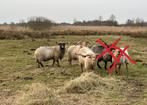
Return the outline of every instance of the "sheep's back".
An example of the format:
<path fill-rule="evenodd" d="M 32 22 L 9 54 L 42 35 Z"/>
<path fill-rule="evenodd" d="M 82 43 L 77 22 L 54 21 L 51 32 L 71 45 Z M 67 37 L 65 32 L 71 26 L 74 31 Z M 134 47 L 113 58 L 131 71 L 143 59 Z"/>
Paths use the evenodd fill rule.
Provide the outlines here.
<path fill-rule="evenodd" d="M 94 53 L 99 54 L 103 52 L 104 51 L 104 47 L 99 45 L 93 45 L 91 48 L 91 49 Z"/>
<path fill-rule="evenodd" d="M 79 50 L 79 54 L 84 56 L 87 55 L 95 55 L 95 54 L 91 49 L 87 47 L 84 47 Z"/>
<path fill-rule="evenodd" d="M 78 58 L 76 54 L 78 54 L 79 50 L 81 49 L 80 45 L 73 45 L 69 47 L 67 51 L 68 55 L 69 56 L 73 58 Z"/>
<path fill-rule="evenodd" d="M 45 59 L 50 58 L 52 57 L 54 53 L 53 54 L 54 50 L 53 52 L 54 49 L 52 47 L 42 46 L 38 48 L 37 48 L 34 54 L 36 58 L 40 57 L 39 58 L 41 57 Z"/>
<path fill-rule="evenodd" d="M 68 55 L 69 53 L 73 52 L 73 51 L 75 47 L 75 45 L 70 46 L 67 50 Z"/>

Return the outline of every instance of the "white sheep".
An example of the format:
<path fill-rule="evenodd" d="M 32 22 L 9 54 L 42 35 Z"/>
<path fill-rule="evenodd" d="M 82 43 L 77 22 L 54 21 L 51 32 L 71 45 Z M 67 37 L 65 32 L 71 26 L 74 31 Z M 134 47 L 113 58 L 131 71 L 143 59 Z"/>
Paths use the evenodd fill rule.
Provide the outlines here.
<path fill-rule="evenodd" d="M 120 60 L 116 65 L 115 70 L 116 68 L 116 73 L 118 73 L 117 68 L 117 64 L 119 67 L 119 72 L 120 74 L 121 65 L 125 64 L 126 65 L 126 69 L 128 73 L 128 67 L 129 61 L 127 57 L 123 54 L 122 55 L 120 58 Z M 115 57 L 118 57 L 120 53 L 120 52 L 117 48 L 116 51 L 115 49 L 113 53 Z M 111 66 L 110 66 L 111 68 L 114 62 L 115 61 L 113 57 L 112 58 L 112 62 L 113 62 Z M 128 50 L 125 50 L 125 52 L 128 56 L 129 55 Z M 122 50 L 124 50 L 124 48 L 119 48 Z"/>
<path fill-rule="evenodd" d="M 79 64 L 81 67 L 81 69 L 82 73 L 84 69 L 87 70 L 88 70 L 92 69 L 93 71 L 95 63 L 96 55 L 91 49 L 87 47 L 84 47 L 80 49 L 78 54 L 77 54 L 79 58 Z"/>
<path fill-rule="evenodd" d="M 38 67 L 40 67 L 40 64 L 43 68 L 44 67 L 42 63 L 42 61 L 47 61 L 52 59 L 53 60 L 53 64 L 52 65 L 53 67 L 56 60 L 58 66 L 61 66 L 59 64 L 59 60 L 60 60 L 64 57 L 65 51 L 65 43 L 58 43 L 58 45 L 56 46 L 42 46 L 36 49 L 34 53 L 35 58 L 37 63 L 38 63 Z"/>
<path fill-rule="evenodd" d="M 82 47 L 87 46 L 87 43 L 89 42 L 83 42 L 79 41 L 76 45 L 72 45 L 67 49 L 68 59 L 70 66 L 72 64 L 72 60 L 78 60 L 78 55 L 76 55 Z"/>

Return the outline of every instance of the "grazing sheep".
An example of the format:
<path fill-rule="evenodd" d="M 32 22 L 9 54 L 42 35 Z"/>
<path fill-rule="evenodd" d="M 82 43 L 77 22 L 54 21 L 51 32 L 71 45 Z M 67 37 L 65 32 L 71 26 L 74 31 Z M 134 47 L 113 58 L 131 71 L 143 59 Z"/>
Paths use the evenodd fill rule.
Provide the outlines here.
<path fill-rule="evenodd" d="M 97 61 L 97 66 L 101 69 L 102 69 L 100 65 L 99 66 L 99 62 L 103 61 L 105 64 L 104 68 L 107 69 L 107 62 L 111 62 L 112 64 L 112 57 L 109 53 L 105 53 L 104 55 L 100 57 Z M 99 45 L 93 45 L 91 48 L 94 53 L 98 55 L 102 53 L 102 52 L 106 50 L 105 49 L 103 46 Z M 102 40 L 105 44 L 108 48 L 110 45 L 109 45 L 105 42 Z M 113 48 L 111 48 L 111 51 L 115 49 Z"/>
<path fill-rule="evenodd" d="M 87 47 L 84 47 L 80 49 L 77 55 L 78 55 L 79 59 L 79 64 L 81 67 L 81 68 L 82 73 L 84 69 L 87 70 L 92 69 L 93 71 L 94 68 L 96 55 L 91 49 Z"/>
<path fill-rule="evenodd" d="M 126 56 L 124 54 L 120 57 L 120 61 L 116 64 L 115 70 L 116 68 L 116 73 L 120 72 L 118 73 L 120 73 L 121 65 L 125 64 L 126 65 L 126 69 L 128 73 L 128 66 L 129 62 Z M 120 53 L 120 52 L 117 48 L 116 51 L 115 49 L 113 53 L 114 55 L 114 56 L 118 57 Z M 112 58 L 112 62 L 113 62 L 111 66 L 109 67 L 112 67 L 114 62 L 114 58 Z M 125 50 L 125 52 L 128 56 L 129 55 L 128 52 L 128 50 Z M 119 66 L 119 70 L 117 70 L 117 64 Z M 122 50 L 124 50 L 124 48 L 119 48 Z"/>
<path fill-rule="evenodd" d="M 68 59 L 70 66 L 72 64 L 72 60 L 78 60 L 78 55 L 76 55 L 82 47 L 87 46 L 87 43 L 89 42 L 83 42 L 79 41 L 76 45 L 72 45 L 67 49 Z"/>
<path fill-rule="evenodd" d="M 112 56 L 108 53 L 105 54 L 97 60 L 97 66 L 101 69 L 102 69 L 100 65 L 99 66 L 99 62 L 103 61 L 105 64 L 104 68 L 107 69 L 107 63 L 110 62 L 112 63 Z"/>
<path fill-rule="evenodd" d="M 63 59 L 65 52 L 65 43 L 58 43 L 58 45 L 56 46 L 42 46 L 36 49 L 34 54 L 37 64 L 38 62 L 38 66 L 39 68 L 41 64 L 42 67 L 44 67 L 42 63 L 42 61 L 47 61 L 52 59 L 53 60 L 53 64 L 52 65 L 53 67 L 56 60 L 58 66 L 61 66 L 59 64 L 59 60 Z"/>

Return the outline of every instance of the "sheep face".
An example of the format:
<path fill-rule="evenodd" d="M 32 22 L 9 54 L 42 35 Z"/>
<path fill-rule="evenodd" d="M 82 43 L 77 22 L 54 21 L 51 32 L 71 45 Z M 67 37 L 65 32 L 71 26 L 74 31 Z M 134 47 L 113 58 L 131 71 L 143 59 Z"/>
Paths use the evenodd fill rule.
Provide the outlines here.
<path fill-rule="evenodd" d="M 120 53 L 121 52 L 117 49 L 113 51 L 114 56 L 117 57 L 118 57 Z"/>
<path fill-rule="evenodd" d="M 119 65 L 119 72 L 120 74 L 121 65 L 124 64 L 126 65 L 126 70 L 128 70 L 128 60 L 124 55 L 123 53 L 120 58 L 120 60 L 117 64 L 115 68 L 116 69 L 117 69 L 117 65 Z M 121 53 L 120 50 L 116 49 L 115 51 L 114 49 L 114 53 L 113 51 L 114 56 L 118 57 L 120 54 Z M 125 53 L 128 54 L 128 51 L 126 49 Z M 112 59 L 112 62 L 114 62 L 114 59 Z M 121 48 L 122 51 L 124 48 Z M 112 65 L 109 67 L 112 67 L 113 63 Z M 117 70 L 116 73 L 118 72 Z"/>
<path fill-rule="evenodd" d="M 64 57 L 65 51 L 65 47 L 66 43 L 58 43 L 60 50 L 60 57 L 58 58 L 62 59 Z"/>
<path fill-rule="evenodd" d="M 95 54 L 88 57 L 91 59 L 91 63 L 94 64 L 96 59 L 96 55 Z"/>
<path fill-rule="evenodd" d="M 94 68 L 96 56 L 94 53 L 94 55 L 86 56 L 85 59 L 85 68 L 86 70 L 91 69 L 93 70 Z"/>
<path fill-rule="evenodd" d="M 67 43 L 58 43 L 58 44 L 60 47 L 61 52 L 63 50 L 65 50 L 65 44 Z"/>

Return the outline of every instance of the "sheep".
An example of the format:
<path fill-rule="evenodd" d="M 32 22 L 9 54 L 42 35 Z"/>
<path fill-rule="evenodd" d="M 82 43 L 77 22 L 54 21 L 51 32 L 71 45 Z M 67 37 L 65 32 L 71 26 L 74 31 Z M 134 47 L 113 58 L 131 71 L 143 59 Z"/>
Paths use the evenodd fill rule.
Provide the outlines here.
<path fill-rule="evenodd" d="M 53 61 L 52 66 L 54 66 L 54 63 L 57 62 L 57 65 L 60 66 L 59 64 L 59 60 L 62 60 L 64 56 L 65 52 L 65 44 L 67 43 L 58 43 L 58 45 L 54 46 L 42 46 L 36 49 L 34 53 L 35 58 L 37 63 L 38 63 L 38 67 L 40 67 L 41 64 L 41 67 L 45 67 L 44 66 L 42 63 L 42 61 L 47 61 L 52 59 Z"/>
<path fill-rule="evenodd" d="M 115 69 L 116 69 L 116 73 L 120 73 L 121 65 L 124 64 L 126 65 L 126 69 L 128 73 L 128 67 L 129 61 L 125 55 L 123 53 L 121 57 L 120 56 L 120 61 L 116 64 Z M 115 57 L 118 57 L 120 53 L 120 50 L 116 49 L 116 51 L 115 49 L 113 53 Z M 112 62 L 113 62 L 111 66 L 109 67 L 112 67 L 114 63 L 114 58 L 112 58 Z M 129 55 L 128 50 L 125 50 L 125 52 L 128 56 Z M 117 70 L 117 64 L 119 66 L 119 70 Z M 124 50 L 124 48 L 119 48 L 122 50 Z"/>
<path fill-rule="evenodd" d="M 78 53 L 81 48 L 85 46 L 87 46 L 88 42 L 83 42 L 79 41 L 76 45 L 72 45 L 67 49 L 68 59 L 69 64 L 72 65 L 72 60 L 78 60 L 78 55 L 75 54 Z"/>
<path fill-rule="evenodd" d="M 112 57 L 109 53 L 105 53 L 104 55 L 100 57 L 97 61 L 97 66 L 101 69 L 102 69 L 100 65 L 99 66 L 99 62 L 103 61 L 105 64 L 104 68 L 107 69 L 107 62 L 111 62 L 112 64 Z M 99 45 L 93 45 L 91 48 L 94 53 L 98 55 L 104 51 L 105 51 L 105 48 L 103 46 Z M 109 47 L 112 45 L 109 45 L 105 42 L 102 40 L 108 48 Z M 111 51 L 115 49 L 113 48 L 110 49 Z"/>
<path fill-rule="evenodd" d="M 112 63 L 112 56 L 108 53 L 105 54 L 97 60 L 97 66 L 101 69 L 102 69 L 100 65 L 99 66 L 99 62 L 103 61 L 105 64 L 104 68 L 107 69 L 107 63 L 110 62 Z"/>
<path fill-rule="evenodd" d="M 90 69 L 94 70 L 95 61 L 96 55 L 91 49 L 87 47 L 84 47 L 80 49 L 77 55 L 78 55 L 79 63 L 79 64 L 81 68 L 82 73 L 84 69 L 86 70 L 90 70 Z"/>

